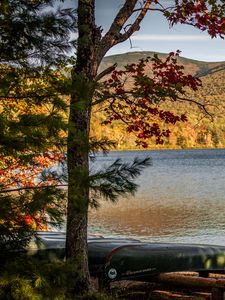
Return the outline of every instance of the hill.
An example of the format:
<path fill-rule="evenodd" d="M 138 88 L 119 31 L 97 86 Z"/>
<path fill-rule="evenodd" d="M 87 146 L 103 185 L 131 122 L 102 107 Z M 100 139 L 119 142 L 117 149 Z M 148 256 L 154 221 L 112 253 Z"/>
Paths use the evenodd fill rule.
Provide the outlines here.
<path fill-rule="evenodd" d="M 197 106 L 186 103 L 173 103 L 169 102 L 163 104 L 163 108 L 176 112 L 186 113 L 188 118 L 188 122 L 180 124 L 171 127 L 171 135 L 161 148 L 168 148 L 172 149 L 183 148 L 208 148 L 225 147 L 225 62 L 206 62 L 193 60 L 181 57 L 178 62 L 183 64 L 186 72 L 201 78 L 203 85 L 196 93 L 190 93 L 188 97 L 207 104 L 207 108 L 213 116 L 213 119 L 202 114 Z M 109 126 L 102 126 L 100 125 L 104 118 L 104 114 L 97 109 L 93 114 L 92 121 L 92 128 L 94 128 L 94 134 L 98 137 L 107 136 L 117 141 L 119 149 L 123 150 L 128 149 L 138 149 L 135 142 L 136 139 L 134 135 L 127 133 L 123 125 L 120 121 L 116 122 Z M 137 62 L 141 58 L 154 55 L 154 52 L 133 52 L 124 54 L 105 57 L 101 66 L 101 71 L 115 63 L 118 63 L 118 69 L 129 63 Z M 160 148 L 152 140 L 149 148 L 154 149 Z M 159 57 L 165 57 L 167 54 L 159 53 Z"/>
<path fill-rule="evenodd" d="M 200 77 L 217 72 L 218 71 L 225 70 L 225 61 L 223 62 L 207 62 L 194 60 L 182 57 L 178 58 L 179 63 L 183 65 L 185 69 L 185 72 L 192 74 L 192 75 Z M 123 54 L 108 56 L 104 58 L 100 67 L 100 71 L 101 71 L 117 62 L 117 64 L 119 69 L 123 68 L 124 65 L 137 62 L 139 59 L 147 57 L 151 57 L 156 53 L 160 58 L 164 58 L 168 55 L 164 53 L 153 52 L 148 51 L 145 51 L 141 52 L 131 52 Z"/>

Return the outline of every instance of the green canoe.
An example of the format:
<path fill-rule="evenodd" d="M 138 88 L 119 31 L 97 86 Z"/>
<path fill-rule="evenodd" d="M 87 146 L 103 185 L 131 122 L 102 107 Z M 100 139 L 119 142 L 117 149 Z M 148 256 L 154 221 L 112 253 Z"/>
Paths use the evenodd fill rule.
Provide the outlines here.
<path fill-rule="evenodd" d="M 129 280 L 150 281 L 152 277 L 160 273 L 168 272 L 185 271 L 212 272 L 223 272 L 225 269 L 225 246 L 200 245 L 196 244 L 160 243 L 146 243 L 133 239 L 108 238 L 98 237 L 89 237 L 88 241 L 89 261 L 89 266 L 91 275 L 101 277 L 104 281 Z M 55 254 L 61 258 L 65 257 L 65 233 L 57 232 L 38 232 L 38 242 L 34 241 L 28 249 L 28 253 L 32 255 L 46 256 L 46 254 Z"/>

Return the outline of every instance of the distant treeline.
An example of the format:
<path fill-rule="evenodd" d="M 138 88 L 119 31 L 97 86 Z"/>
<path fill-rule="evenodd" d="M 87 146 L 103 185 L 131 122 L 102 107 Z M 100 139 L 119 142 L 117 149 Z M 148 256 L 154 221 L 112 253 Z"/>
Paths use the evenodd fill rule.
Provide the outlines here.
<path fill-rule="evenodd" d="M 154 140 L 150 141 L 149 148 L 154 149 L 162 148 L 166 149 L 193 148 L 214 148 L 225 147 L 225 71 L 221 70 L 207 75 L 201 78 L 203 86 L 198 92 L 194 93 L 188 94 L 188 98 L 193 100 L 202 102 L 205 106 L 210 115 L 205 114 L 203 110 L 195 104 L 184 102 L 176 103 L 174 102 L 164 103 L 162 107 L 178 113 L 185 112 L 188 118 L 188 122 L 178 124 L 170 127 L 171 133 L 170 137 L 165 141 L 164 145 L 156 145 Z M 92 122 L 93 134 L 100 138 L 101 137 L 106 136 L 116 141 L 117 143 L 117 149 L 121 150 L 134 149 L 139 149 L 135 142 L 136 139 L 134 135 L 127 133 L 121 121 L 118 121 L 110 125 L 104 126 L 101 124 L 104 119 L 104 113 L 97 110 L 93 113 Z"/>

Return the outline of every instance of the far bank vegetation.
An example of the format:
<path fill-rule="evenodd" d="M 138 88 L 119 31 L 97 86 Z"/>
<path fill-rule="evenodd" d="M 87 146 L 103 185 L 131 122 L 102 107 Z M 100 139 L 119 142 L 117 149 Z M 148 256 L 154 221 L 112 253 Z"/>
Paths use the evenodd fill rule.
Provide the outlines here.
<path fill-rule="evenodd" d="M 189 98 L 206 104 L 207 109 L 211 114 L 211 116 L 204 115 L 200 110 L 198 106 L 184 102 L 180 103 L 167 103 L 163 104 L 163 107 L 174 112 L 183 112 L 187 114 L 188 122 L 180 123 L 170 128 L 171 132 L 170 136 L 163 145 L 156 145 L 153 139 L 148 147 L 152 149 L 175 149 L 198 148 L 221 148 L 225 147 L 225 117 L 224 113 L 225 103 L 225 69 L 211 74 L 206 75 L 201 78 L 203 86 L 195 93 L 190 93 Z M 134 135 L 127 133 L 121 121 L 118 121 L 110 125 L 105 126 L 101 124 L 104 120 L 104 113 L 96 107 L 93 112 L 92 121 L 92 133 L 99 138 L 106 136 L 116 141 L 117 143 L 117 150 L 135 150 L 140 149 L 135 142 L 136 139 Z"/>

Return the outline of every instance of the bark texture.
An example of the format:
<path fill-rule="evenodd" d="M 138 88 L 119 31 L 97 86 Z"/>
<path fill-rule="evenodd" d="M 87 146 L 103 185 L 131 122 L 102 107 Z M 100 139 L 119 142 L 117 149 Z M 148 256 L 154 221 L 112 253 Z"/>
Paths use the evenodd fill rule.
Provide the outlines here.
<path fill-rule="evenodd" d="M 79 277 L 75 282 L 74 286 L 69 290 L 68 294 L 80 292 L 88 291 L 90 287 L 90 278 L 88 270 L 87 235 L 88 210 L 89 194 L 89 184 L 88 180 L 89 170 L 89 159 L 88 161 L 90 121 L 92 101 L 96 85 L 98 67 L 103 57 L 110 48 L 118 43 L 123 41 L 125 36 L 120 33 L 124 25 L 133 12 L 138 0 L 126 0 L 123 6 L 120 10 L 108 32 L 103 38 L 101 35 L 101 28 L 97 27 L 95 23 L 94 8 L 95 0 L 78 0 L 78 38 L 77 59 L 76 64 L 72 72 L 72 92 L 70 106 L 67 159 L 68 159 L 68 196 L 67 219 L 66 254 L 67 258 L 71 263 L 74 268 L 74 275 L 78 269 Z M 147 11 L 146 4 L 152 1 L 143 1 L 145 9 L 141 16 L 130 29 L 126 36 L 127 39 L 133 32 L 139 28 L 139 24 Z"/>
<path fill-rule="evenodd" d="M 79 275 L 79 280 L 75 279 L 76 284 L 71 292 L 82 292 L 89 289 L 90 283 L 88 268 L 87 241 L 87 218 L 89 191 L 88 186 L 88 172 L 89 168 L 88 155 L 88 146 L 90 122 L 91 101 L 94 90 L 93 78 L 97 74 L 93 64 L 94 58 L 94 0 L 79 0 L 78 17 L 78 29 L 79 33 L 76 65 L 72 72 L 72 87 L 73 89 L 71 97 L 69 122 L 68 143 L 68 197 L 67 220 L 66 254 L 72 265 L 78 269 Z"/>

